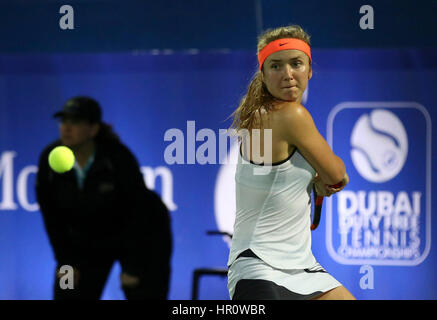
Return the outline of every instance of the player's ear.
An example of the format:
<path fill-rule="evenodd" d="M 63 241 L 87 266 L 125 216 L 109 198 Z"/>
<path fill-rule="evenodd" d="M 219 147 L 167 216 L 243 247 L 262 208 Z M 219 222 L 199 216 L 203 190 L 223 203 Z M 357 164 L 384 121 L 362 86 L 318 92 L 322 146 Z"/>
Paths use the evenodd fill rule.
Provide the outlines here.
<path fill-rule="evenodd" d="M 313 74 L 312 71 L 312 65 L 310 64 L 309 72 L 308 79 L 309 81 L 311 79 Z"/>

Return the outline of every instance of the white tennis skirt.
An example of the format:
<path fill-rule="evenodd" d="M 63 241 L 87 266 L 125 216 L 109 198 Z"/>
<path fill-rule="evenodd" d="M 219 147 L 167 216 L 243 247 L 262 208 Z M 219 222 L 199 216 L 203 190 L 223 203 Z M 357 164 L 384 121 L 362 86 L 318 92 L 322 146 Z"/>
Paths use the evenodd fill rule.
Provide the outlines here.
<path fill-rule="evenodd" d="M 322 266 L 318 263 L 307 269 L 277 269 L 267 264 L 259 258 L 249 257 L 240 257 L 229 266 L 228 277 L 228 288 L 231 300 L 270 300 L 275 299 L 286 300 L 290 300 L 294 299 L 299 300 L 311 299 L 320 295 L 323 293 L 342 285 L 341 283 L 324 270 Z"/>

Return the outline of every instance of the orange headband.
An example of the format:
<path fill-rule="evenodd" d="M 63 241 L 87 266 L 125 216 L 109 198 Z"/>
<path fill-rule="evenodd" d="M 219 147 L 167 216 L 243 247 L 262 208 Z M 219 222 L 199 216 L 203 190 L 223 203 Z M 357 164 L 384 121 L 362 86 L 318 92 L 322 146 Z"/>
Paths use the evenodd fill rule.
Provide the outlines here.
<path fill-rule="evenodd" d="M 258 57 L 259 65 L 261 70 L 263 64 L 268 56 L 278 51 L 284 50 L 288 50 L 292 49 L 301 51 L 305 53 L 309 58 L 311 63 L 312 63 L 310 47 L 307 43 L 302 40 L 297 39 L 293 38 L 282 38 L 284 39 L 279 39 L 271 42 L 267 45 L 259 52 Z"/>

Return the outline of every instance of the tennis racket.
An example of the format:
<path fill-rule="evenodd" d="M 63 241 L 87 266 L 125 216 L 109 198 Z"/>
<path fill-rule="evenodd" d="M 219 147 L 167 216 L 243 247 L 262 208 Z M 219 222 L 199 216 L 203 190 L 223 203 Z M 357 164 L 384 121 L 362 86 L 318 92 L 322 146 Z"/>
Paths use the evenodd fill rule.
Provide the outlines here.
<path fill-rule="evenodd" d="M 311 227 L 310 226 L 311 231 L 315 230 L 318 226 L 320 222 L 321 216 L 322 207 L 324 196 L 320 196 L 318 195 L 314 183 L 313 188 L 314 207 L 313 214 L 313 218 L 312 222 Z M 335 188 L 340 188 L 343 184 L 343 182 L 340 182 L 334 185 L 330 185 L 330 187 Z"/>

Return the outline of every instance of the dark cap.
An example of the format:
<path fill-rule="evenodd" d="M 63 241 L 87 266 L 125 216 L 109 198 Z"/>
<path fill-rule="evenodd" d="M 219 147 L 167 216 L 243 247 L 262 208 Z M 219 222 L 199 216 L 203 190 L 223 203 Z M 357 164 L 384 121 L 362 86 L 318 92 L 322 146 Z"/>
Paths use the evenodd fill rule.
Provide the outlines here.
<path fill-rule="evenodd" d="M 82 120 L 87 120 L 92 123 L 100 122 L 102 115 L 101 109 L 99 103 L 95 100 L 89 97 L 80 96 L 78 97 L 74 97 L 68 100 L 64 105 L 61 111 L 57 112 L 53 115 L 54 118 L 63 117 L 69 117 Z"/>

